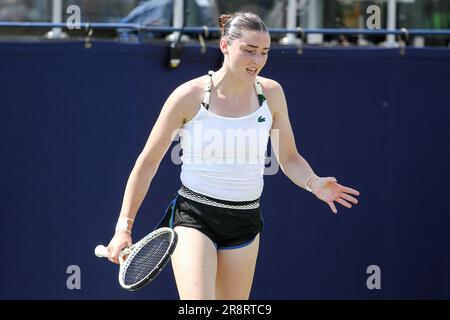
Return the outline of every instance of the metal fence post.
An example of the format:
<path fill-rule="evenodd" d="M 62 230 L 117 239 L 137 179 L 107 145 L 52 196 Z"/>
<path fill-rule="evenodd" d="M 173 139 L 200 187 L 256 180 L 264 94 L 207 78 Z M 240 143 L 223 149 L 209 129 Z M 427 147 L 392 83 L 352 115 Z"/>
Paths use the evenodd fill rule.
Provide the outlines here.
<path fill-rule="evenodd" d="M 388 0 L 387 13 L 387 30 L 395 30 L 396 28 L 396 0 Z M 386 40 L 385 45 L 389 47 L 395 47 L 399 45 L 396 41 L 396 36 L 393 34 L 389 34 L 386 36 Z"/>
<path fill-rule="evenodd" d="M 184 0 L 174 0 L 173 9 L 173 27 L 176 28 L 182 28 L 184 25 Z M 180 31 L 176 31 L 169 35 L 168 35 L 166 39 L 170 41 L 177 41 L 180 35 Z M 190 38 L 186 35 L 182 35 L 181 39 L 179 40 L 184 41 L 185 41 L 189 39 Z"/>
<path fill-rule="evenodd" d="M 297 20 L 298 0 L 288 0 L 288 5 L 286 10 L 287 22 L 286 28 L 289 29 L 295 29 L 297 26 Z M 299 40 L 296 36 L 296 34 L 290 33 L 289 32 L 286 36 L 286 37 L 281 38 L 279 43 L 287 45 L 296 44 L 300 41 Z"/>

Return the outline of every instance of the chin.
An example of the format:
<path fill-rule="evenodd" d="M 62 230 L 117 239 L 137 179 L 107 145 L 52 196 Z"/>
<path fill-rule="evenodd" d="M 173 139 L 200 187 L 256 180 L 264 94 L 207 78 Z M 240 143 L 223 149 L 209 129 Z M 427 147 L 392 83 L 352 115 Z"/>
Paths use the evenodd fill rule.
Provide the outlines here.
<path fill-rule="evenodd" d="M 245 69 L 243 72 L 245 79 L 254 79 L 258 76 L 258 72 L 256 72 L 253 74 L 248 73 Z"/>

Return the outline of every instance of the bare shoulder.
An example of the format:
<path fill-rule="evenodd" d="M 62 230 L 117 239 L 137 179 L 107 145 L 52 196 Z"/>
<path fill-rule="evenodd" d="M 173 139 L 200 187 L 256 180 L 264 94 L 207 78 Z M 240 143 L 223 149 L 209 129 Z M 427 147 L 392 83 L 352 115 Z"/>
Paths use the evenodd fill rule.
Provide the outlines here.
<path fill-rule="evenodd" d="M 267 90 L 278 90 L 282 89 L 281 85 L 276 81 L 272 79 L 259 76 L 258 77 L 258 78 L 261 83 L 263 87 L 264 90 L 264 88 Z"/>
<path fill-rule="evenodd" d="M 259 80 L 262 86 L 262 89 L 267 99 L 267 102 L 272 113 L 273 114 L 280 110 L 279 109 L 283 107 L 286 103 L 284 92 L 281 84 L 276 81 L 275 80 L 263 77 L 258 77 Z"/>
<path fill-rule="evenodd" d="M 207 80 L 205 76 L 202 76 L 185 82 L 180 85 L 172 92 L 167 101 L 171 101 L 173 107 L 177 113 L 182 115 L 184 121 L 182 122 L 187 122 L 194 117 L 196 113 L 197 113 L 203 97 L 204 85 L 205 81 Z"/>

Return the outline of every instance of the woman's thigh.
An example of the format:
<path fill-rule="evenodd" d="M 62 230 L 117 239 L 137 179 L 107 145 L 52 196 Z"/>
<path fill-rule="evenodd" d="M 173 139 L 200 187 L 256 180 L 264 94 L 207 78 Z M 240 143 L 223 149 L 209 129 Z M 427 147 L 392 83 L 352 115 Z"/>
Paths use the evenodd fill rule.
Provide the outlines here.
<path fill-rule="evenodd" d="M 217 253 L 216 248 L 212 241 L 205 235 L 201 232 L 193 228 L 181 226 L 176 226 L 174 229 L 178 236 L 178 242 L 175 250 L 172 256 L 172 264 L 180 299 L 215 299 L 215 286 L 217 267 Z"/>
<path fill-rule="evenodd" d="M 249 244 L 244 247 L 236 249 L 218 250 L 217 253 L 217 268 L 216 291 L 216 299 L 222 300 L 229 299 L 237 299 L 241 300 L 248 299 L 250 295 L 258 252 L 259 246 L 259 233 L 251 244 Z"/>

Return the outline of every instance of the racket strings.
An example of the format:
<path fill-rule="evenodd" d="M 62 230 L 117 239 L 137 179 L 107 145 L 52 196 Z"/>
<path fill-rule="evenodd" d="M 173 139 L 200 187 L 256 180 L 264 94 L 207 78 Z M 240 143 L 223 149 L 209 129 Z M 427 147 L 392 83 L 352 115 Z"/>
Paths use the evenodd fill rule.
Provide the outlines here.
<path fill-rule="evenodd" d="M 155 270 L 164 258 L 171 243 L 171 235 L 168 233 L 164 233 L 159 235 L 143 245 L 139 251 L 131 259 L 124 275 L 124 283 L 127 285 L 133 285 L 143 280 Z"/>

